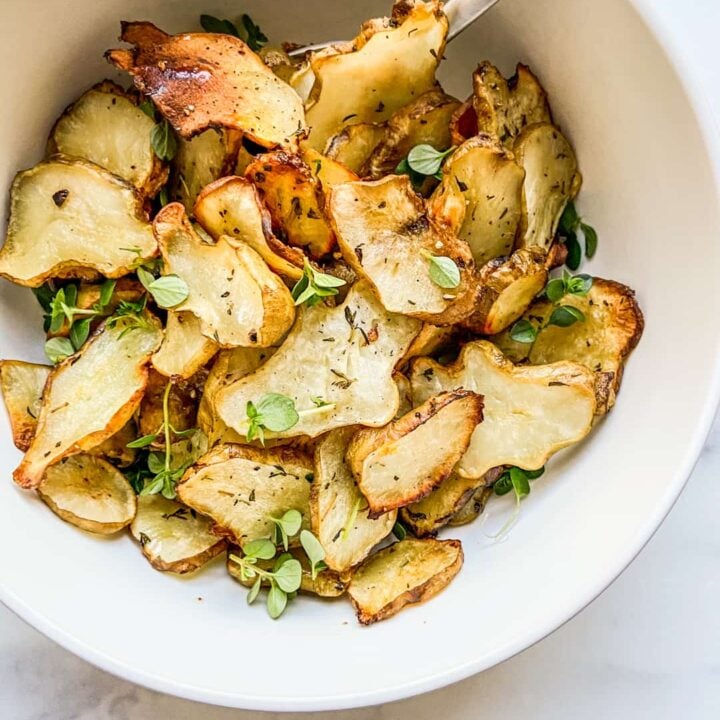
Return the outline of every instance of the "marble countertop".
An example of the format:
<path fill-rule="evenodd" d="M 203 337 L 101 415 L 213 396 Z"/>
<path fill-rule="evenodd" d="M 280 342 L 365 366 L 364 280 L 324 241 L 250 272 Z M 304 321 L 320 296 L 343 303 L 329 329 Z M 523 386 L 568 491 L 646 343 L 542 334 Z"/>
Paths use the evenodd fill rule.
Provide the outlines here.
<path fill-rule="evenodd" d="M 720 717 L 720 523 L 717 518 L 720 501 L 720 419 L 716 422 L 690 482 L 667 519 L 636 560 L 604 594 L 555 633 L 521 654 L 484 673 L 434 693 L 385 706 L 327 714 L 328 720 L 465 720 L 481 716 L 490 718 L 552 720 L 639 718 L 708 720 Z M 225 720 L 256 720 L 299 716 L 254 713 L 206 706 L 155 693 L 106 674 L 65 651 L 29 627 L 0 605 L 0 717 L 10 720 Z M 710 105 L 720 119 L 720 50 L 715 37 L 720 26 L 720 4 L 715 0 L 639 0 L 653 6 L 673 42 L 679 43 L 704 86 Z"/>

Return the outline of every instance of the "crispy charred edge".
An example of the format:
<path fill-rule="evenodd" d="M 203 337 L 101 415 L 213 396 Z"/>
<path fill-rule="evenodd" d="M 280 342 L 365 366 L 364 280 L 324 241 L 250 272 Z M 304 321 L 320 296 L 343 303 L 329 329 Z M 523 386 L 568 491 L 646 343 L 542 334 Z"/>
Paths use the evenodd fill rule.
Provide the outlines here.
<path fill-rule="evenodd" d="M 137 368 L 141 387 L 135 391 L 127 403 L 113 415 L 105 428 L 88 435 L 68 448 L 50 464 L 55 464 L 66 457 L 90 450 L 117 432 L 134 416 L 144 396 L 149 380 L 149 364 L 152 352 L 147 354 L 143 364 Z M 39 477 L 35 474 L 28 474 L 26 457 L 20 463 L 13 473 L 13 478 L 16 483 L 25 489 L 35 489 L 41 484 L 44 473 L 45 467 Z M 72 367 L 80 358 L 82 354 L 74 354 L 61 362 L 50 373 L 43 389 L 43 397 L 47 397 L 51 390 L 54 379 L 63 369 Z M 101 335 L 105 328 L 105 321 L 94 330 L 82 350 L 86 349 Z M 39 415 L 34 437 L 38 436 L 42 431 L 41 421 L 45 420 L 45 413 L 41 411 Z"/>
<path fill-rule="evenodd" d="M 17 428 L 13 427 L 13 441 L 17 449 L 26 453 L 35 436 L 37 425 L 37 418 L 33 424 L 24 424 L 20 431 L 16 433 Z M 2 377 L 3 367 L 20 364 L 27 365 L 36 365 L 36 363 L 28 363 L 24 361 L 20 361 L 4 359 L 0 361 L 0 378 Z M 53 370 L 49 367 L 48 377 L 45 382 L 40 396 L 43 397 L 48 387 L 48 381 Z M 8 409 L 8 415 L 10 415 L 9 408 Z"/>
<path fill-rule="evenodd" d="M 261 217 L 263 234 L 270 250 L 284 260 L 300 268 L 303 267 L 305 255 L 299 248 L 288 246 L 274 235 L 272 227 L 272 220 L 269 212 L 262 201 L 257 188 L 254 184 L 250 183 Z M 218 179 L 207 185 L 201 190 L 196 199 L 194 206 L 193 214 L 197 213 L 196 208 L 201 205 L 207 196 L 226 186 L 241 183 L 245 187 L 248 180 L 240 176 L 230 175 Z"/>
<path fill-rule="evenodd" d="M 404 592 L 374 614 L 365 612 L 350 594 L 349 595 L 359 621 L 362 625 L 369 625 L 395 615 L 404 607 L 410 604 L 415 604 L 427 601 L 436 595 L 446 587 L 459 572 L 464 562 L 464 554 L 461 541 L 452 539 L 433 541 L 449 545 L 457 550 L 457 558 L 441 572 L 430 578 L 425 582 Z"/>
<path fill-rule="evenodd" d="M 430 519 L 423 513 L 413 512 L 411 504 L 400 509 L 400 518 L 417 538 L 434 537 L 441 528 L 451 523 L 453 518 L 473 497 L 479 490 L 490 488 L 503 472 L 503 466 L 492 469 L 476 480 L 467 479 L 468 486 L 452 505 L 442 514 Z M 442 488 L 442 483 L 434 489 L 438 490 Z"/>
<path fill-rule="evenodd" d="M 396 165 L 402 157 L 397 155 L 397 148 L 399 143 L 407 138 L 407 133 L 403 132 L 405 124 L 414 121 L 428 122 L 423 120 L 424 116 L 444 108 L 450 105 L 454 106 L 458 105 L 458 100 L 444 92 L 439 85 L 425 92 L 404 107 L 395 112 L 385 123 L 386 133 L 374 149 L 363 169 L 363 175 L 367 175 L 369 179 L 379 179 L 393 172 Z"/>
<path fill-rule="evenodd" d="M 595 373 L 596 415 L 600 416 L 610 411 L 614 405 L 616 396 L 620 389 L 627 359 L 632 352 L 637 346 L 643 334 L 645 325 L 644 316 L 636 299 L 635 290 L 617 281 L 600 278 L 594 278 L 594 286 L 600 286 L 604 290 L 616 293 L 621 299 L 618 304 L 618 310 L 615 314 L 618 320 L 618 324 L 624 327 L 632 327 L 633 331 L 629 334 L 627 344 L 619 351 L 619 361 L 616 373 L 599 371 Z"/>
<path fill-rule="evenodd" d="M 67 106 L 54 123 L 48 137 L 46 153 L 48 157 L 58 154 L 57 146 L 54 141 L 55 132 L 60 121 L 73 111 L 79 102 L 87 93 L 94 91 L 124 98 L 137 107 L 140 102 L 140 94 L 134 89 L 126 89 L 108 78 L 92 86 L 82 93 L 74 102 Z M 161 188 L 167 183 L 169 176 L 169 165 L 162 161 L 153 151 L 152 155 L 153 161 L 152 169 L 144 184 L 136 189 L 143 198 L 153 198 Z"/>
<path fill-rule="evenodd" d="M 399 440 L 426 423 L 447 406 L 457 401 L 468 399 L 474 404 L 474 425 L 483 422 L 484 397 L 470 390 L 457 389 L 452 391 L 442 391 L 401 418 L 392 422 L 384 428 L 378 429 L 369 428 L 358 431 L 351 440 L 346 451 L 346 459 L 362 493 L 362 472 L 365 459 L 382 445 Z M 406 504 L 418 501 L 427 495 L 444 481 L 452 473 L 452 466 L 442 469 L 417 492 Z M 379 505 L 373 503 L 371 499 L 367 497 L 369 508 L 368 515 L 369 519 L 376 519 L 386 513 L 401 506 L 395 504 L 389 505 L 385 504 Z"/>
<path fill-rule="evenodd" d="M 84 166 L 102 175 L 114 184 L 132 192 L 134 203 L 134 214 L 137 220 L 148 222 L 148 215 L 143 197 L 133 185 L 105 169 L 86 160 L 57 153 L 31 168 L 17 172 L 11 186 L 9 220 L 6 237 L 10 236 L 14 228 L 13 218 L 21 183 L 25 176 L 47 165 L 56 164 L 71 166 Z M 61 261 L 40 274 L 27 279 L 19 279 L 11 276 L 7 273 L 0 272 L 0 276 L 5 278 L 16 284 L 26 287 L 40 287 L 48 278 L 63 279 L 74 279 L 92 281 L 102 278 L 117 279 L 131 272 L 134 258 L 131 253 L 128 253 L 129 264 L 111 272 L 103 272 L 94 264 L 78 265 L 73 261 Z M 144 260 L 157 256 L 157 247 L 152 254 Z"/>
<path fill-rule="evenodd" d="M 325 212 L 326 202 L 326 194 L 323 190 L 321 182 L 313 174 L 309 166 L 299 155 L 290 153 L 283 149 L 279 149 L 257 156 L 246 170 L 245 177 L 255 185 L 256 190 L 264 206 L 266 193 L 262 186 L 265 181 L 265 173 L 285 174 L 295 178 L 295 182 L 299 182 L 311 188 L 316 203 L 322 216 L 316 219 L 322 220 L 327 228 L 330 245 L 323 254 L 328 255 L 336 246 L 336 233 Z M 284 232 L 280 222 L 273 223 L 272 216 L 270 212 L 271 230 L 280 233 Z M 296 261 L 287 259 L 295 265 Z M 312 249 L 311 244 L 306 245 Z"/>
<path fill-rule="evenodd" d="M 199 569 L 225 550 L 228 546 L 227 540 L 223 537 L 219 537 L 215 543 L 203 551 L 193 556 L 179 560 L 170 562 L 165 561 L 156 556 L 152 556 L 147 549 L 145 544 L 140 543 L 142 552 L 153 568 L 160 571 L 182 575 L 190 573 Z"/>
<path fill-rule="evenodd" d="M 489 335 L 499 332 L 504 328 L 495 329 L 489 326 L 492 310 L 496 303 L 501 300 L 502 294 L 516 282 L 537 276 L 537 292 L 540 292 L 547 282 L 548 273 L 547 266 L 547 253 L 541 248 L 534 246 L 516 251 L 510 256 L 495 258 L 484 265 L 478 273 L 478 284 L 474 310 L 471 316 L 463 323 L 464 327 L 479 333 Z M 519 309 L 510 322 L 522 316 L 533 299 L 532 297 L 527 305 Z"/>

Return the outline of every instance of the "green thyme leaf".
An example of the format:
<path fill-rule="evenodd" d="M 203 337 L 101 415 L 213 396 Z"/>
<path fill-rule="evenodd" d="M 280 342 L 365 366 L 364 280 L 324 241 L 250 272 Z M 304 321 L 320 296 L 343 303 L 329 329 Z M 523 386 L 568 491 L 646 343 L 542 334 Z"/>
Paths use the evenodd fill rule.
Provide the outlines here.
<path fill-rule="evenodd" d="M 303 530 L 300 534 L 300 542 L 311 564 L 311 571 L 312 579 L 315 580 L 318 571 L 324 569 L 325 563 L 323 562 L 325 557 L 325 552 L 321 544 L 314 534 L 307 530 Z"/>
<path fill-rule="evenodd" d="M 264 428 L 277 433 L 292 428 L 300 419 L 293 400 L 287 396 L 276 393 L 268 393 L 256 403 L 248 402 L 245 410 L 249 421 L 249 426 L 246 436 L 249 441 L 257 437 L 264 442 Z"/>
<path fill-rule="evenodd" d="M 582 260 L 582 249 L 574 231 L 566 236 L 564 243 L 567 249 L 566 266 L 574 271 L 578 269 Z"/>
<path fill-rule="evenodd" d="M 247 596 L 247 601 L 248 605 L 252 605 L 257 598 L 261 588 L 262 578 L 258 576 L 256 579 Z"/>
<path fill-rule="evenodd" d="M 243 14 L 241 17 L 241 21 L 246 34 L 246 43 L 253 51 L 257 52 L 268 42 L 268 38 L 262 31 L 258 25 L 253 22 L 249 15 Z"/>
<path fill-rule="evenodd" d="M 264 560 L 269 560 L 275 557 L 276 553 L 276 547 L 269 539 L 258 539 L 249 542 L 242 547 L 243 552 L 247 557 Z"/>
<path fill-rule="evenodd" d="M 596 253 L 598 242 L 598 237 L 595 229 L 591 226 L 583 222 L 580 223 L 580 228 L 583 234 L 585 241 L 585 254 L 588 259 L 591 259 Z"/>
<path fill-rule="evenodd" d="M 153 297 L 158 306 L 162 308 L 171 308 L 180 304 L 186 300 L 189 294 L 189 289 L 186 282 L 181 278 L 174 274 L 170 274 L 159 277 L 146 285 L 147 290 Z M 142 269 L 138 267 L 138 272 Z"/>
<path fill-rule="evenodd" d="M 48 340 L 45 344 L 45 354 L 52 363 L 56 364 L 73 354 L 75 350 L 71 342 L 68 338 L 60 337 L 55 337 Z"/>
<path fill-rule="evenodd" d="M 200 23 L 202 28 L 207 32 L 214 33 L 227 34 L 235 37 L 240 38 L 240 34 L 236 26 L 231 21 L 224 19 L 220 19 L 211 15 L 205 14 L 200 14 Z"/>
<path fill-rule="evenodd" d="M 104 310 L 110 302 L 116 286 L 116 280 L 107 280 L 101 285 L 99 298 L 96 306 L 99 311 Z"/>
<path fill-rule="evenodd" d="M 567 235 L 575 232 L 578 226 L 580 219 L 578 215 L 573 201 L 571 199 L 566 205 L 561 216 L 559 223 L 559 229 L 563 235 Z"/>
<path fill-rule="evenodd" d="M 69 338 L 75 350 L 79 350 L 81 346 L 85 343 L 89 335 L 92 318 L 85 318 L 82 320 L 76 321 L 71 327 L 69 333 Z"/>
<path fill-rule="evenodd" d="M 305 259 L 303 275 L 294 286 L 292 290 L 292 294 L 296 307 L 305 303 L 312 305 L 318 302 L 324 297 L 330 297 L 338 294 L 337 288 L 346 285 L 345 281 L 332 275 L 324 273 L 312 267 L 309 262 Z"/>
<path fill-rule="evenodd" d="M 156 114 L 155 105 L 149 97 L 145 97 L 138 107 L 140 110 L 153 120 L 157 119 L 156 118 Z"/>
<path fill-rule="evenodd" d="M 506 470 L 496 481 L 493 486 L 494 491 L 496 495 L 501 496 L 505 495 L 513 489 L 512 483 L 510 477 L 509 471 Z"/>
<path fill-rule="evenodd" d="M 444 256 L 435 256 L 431 255 L 428 259 L 429 265 L 429 275 L 432 282 L 442 288 L 447 289 L 457 288 L 460 283 L 460 272 L 458 266 L 451 258 Z"/>
<path fill-rule="evenodd" d="M 407 530 L 403 524 L 399 521 L 395 523 L 392 531 L 396 538 L 400 541 L 404 540 L 407 536 Z"/>
<path fill-rule="evenodd" d="M 151 143 L 154 151 L 158 158 L 164 161 L 170 161 L 175 157 L 177 150 L 177 140 L 173 130 L 167 120 L 165 119 L 155 125 L 151 131 Z"/>
<path fill-rule="evenodd" d="M 450 148 L 444 151 L 439 151 L 428 144 L 420 144 L 413 147 L 409 152 L 407 156 L 407 164 L 411 170 L 422 175 L 429 176 L 433 176 L 438 173 L 444 160 L 449 154 L 453 152 L 454 148 Z"/>
<path fill-rule="evenodd" d="M 126 445 L 127 448 L 132 448 L 137 449 L 147 447 L 157 440 L 159 434 L 151 434 L 140 437 Z"/>
<path fill-rule="evenodd" d="M 537 331 L 533 325 L 527 319 L 520 319 L 510 328 L 510 337 L 516 342 L 527 344 L 533 343 L 537 336 Z"/>
<path fill-rule="evenodd" d="M 267 609 L 271 618 L 276 619 L 283 613 L 287 606 L 288 601 L 287 594 L 274 583 L 272 583 L 267 598 Z"/>
<path fill-rule="evenodd" d="M 516 467 L 512 467 L 509 472 L 510 480 L 518 500 L 521 500 L 530 493 L 530 487 L 528 478 L 525 472 L 521 469 Z"/>
<path fill-rule="evenodd" d="M 567 288 L 564 278 L 554 278 L 547 283 L 544 291 L 547 298 L 550 302 L 556 303 L 566 294 Z"/>
<path fill-rule="evenodd" d="M 302 516 L 297 510 L 292 509 L 285 512 L 281 518 L 277 518 L 270 516 L 270 520 L 275 524 L 277 533 L 280 541 L 287 552 L 289 544 L 289 538 L 297 534 L 302 524 Z"/>
<path fill-rule="evenodd" d="M 300 562 L 294 558 L 289 558 L 284 561 L 273 574 L 273 578 L 278 587 L 286 593 L 296 592 L 300 587 L 302 576 L 302 568 Z"/>
<path fill-rule="evenodd" d="M 562 305 L 555 308 L 552 313 L 548 322 L 548 325 L 553 325 L 564 328 L 570 326 L 579 321 L 585 321 L 585 315 L 576 307 L 568 305 Z"/>
<path fill-rule="evenodd" d="M 586 296 L 592 287 L 593 282 L 593 278 L 586 274 L 580 274 L 566 279 L 566 283 L 567 293 L 578 296 Z"/>

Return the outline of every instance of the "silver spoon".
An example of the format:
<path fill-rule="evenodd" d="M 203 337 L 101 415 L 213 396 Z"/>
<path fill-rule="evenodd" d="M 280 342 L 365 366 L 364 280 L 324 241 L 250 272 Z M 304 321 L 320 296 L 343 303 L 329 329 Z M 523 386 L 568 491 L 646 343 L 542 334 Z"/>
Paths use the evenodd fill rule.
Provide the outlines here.
<path fill-rule="evenodd" d="M 449 0 L 445 3 L 444 10 L 449 22 L 448 42 L 452 40 L 488 10 L 498 2 L 498 0 Z M 324 42 L 308 45 L 291 50 L 288 55 L 292 57 L 302 55 L 309 51 L 315 51 L 336 43 L 337 41 L 328 41 Z"/>

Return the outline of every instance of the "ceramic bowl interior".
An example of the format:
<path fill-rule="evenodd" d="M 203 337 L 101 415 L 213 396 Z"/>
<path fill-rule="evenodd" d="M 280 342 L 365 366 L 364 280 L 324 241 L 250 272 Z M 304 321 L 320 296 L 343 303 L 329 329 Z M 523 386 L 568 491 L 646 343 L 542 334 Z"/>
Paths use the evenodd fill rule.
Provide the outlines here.
<path fill-rule="evenodd" d="M 479 60 L 490 58 L 509 74 L 518 59 L 535 69 L 549 92 L 556 119 L 575 144 L 585 181 L 578 208 L 599 230 L 598 256 L 584 269 L 634 286 L 646 317 L 645 336 L 629 362 L 618 405 L 580 448 L 561 454 L 533 488 L 516 525 L 502 542 L 490 538 L 513 509 L 508 503 L 493 503 L 486 521 L 450 532 L 465 543 L 465 568 L 449 589 L 432 601 L 370 628 L 358 627 L 349 604 L 302 600 L 278 622 L 269 621 L 261 607 L 247 608 L 243 591 L 227 578 L 221 561 L 191 580 L 152 571 L 128 536 L 109 540 L 87 535 L 58 520 L 34 497 L 15 488 L 9 475 L 18 461 L 4 414 L 0 418 L 0 597 L 28 621 L 65 646 L 105 669 L 157 689 L 217 704 L 271 710 L 302 710 L 339 708 L 385 701 L 438 687 L 495 664 L 543 637 L 589 602 L 624 568 L 659 524 L 683 485 L 707 430 L 715 401 L 720 315 L 702 310 L 720 307 L 719 195 L 702 119 L 682 77 L 645 21 L 627 0 L 504 0 L 449 47 L 440 77 L 447 91 L 463 99 L 470 92 L 470 74 Z M 86 87 L 114 73 L 101 57 L 104 49 L 115 46 L 120 19 L 150 19 L 171 32 L 197 27 L 199 12 L 237 16 L 237 2 L 217 0 L 5 0 L 0 57 L 8 71 L 0 88 L 0 171 L 2 211 L 7 211 L 7 189 L 15 172 L 39 161 L 52 120 Z M 273 38 L 304 41 L 351 36 L 362 19 L 387 11 L 387 2 L 245 1 L 241 4 Z M 29 291 L 0 282 L 0 356 L 41 360 L 40 312 Z"/>

